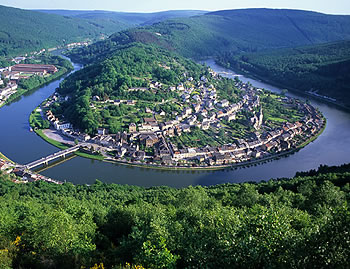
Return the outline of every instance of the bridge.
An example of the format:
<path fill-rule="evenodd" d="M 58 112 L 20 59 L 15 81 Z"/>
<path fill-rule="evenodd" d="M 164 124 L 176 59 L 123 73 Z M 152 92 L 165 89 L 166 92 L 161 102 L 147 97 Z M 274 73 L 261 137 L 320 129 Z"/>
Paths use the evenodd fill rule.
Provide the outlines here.
<path fill-rule="evenodd" d="M 56 159 L 61 158 L 65 158 L 66 155 L 73 153 L 79 150 L 81 145 L 76 145 L 76 146 L 60 151 L 52 154 L 46 157 L 40 158 L 42 159 L 37 160 L 25 165 L 24 167 L 27 169 L 32 169 L 43 164 L 48 165 L 49 162 Z"/>

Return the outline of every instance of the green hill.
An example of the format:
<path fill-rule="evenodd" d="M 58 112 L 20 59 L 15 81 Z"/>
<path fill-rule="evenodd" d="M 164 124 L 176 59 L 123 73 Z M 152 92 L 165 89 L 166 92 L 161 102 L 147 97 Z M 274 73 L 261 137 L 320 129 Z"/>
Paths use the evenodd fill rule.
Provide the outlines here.
<path fill-rule="evenodd" d="M 62 82 L 58 91 L 61 95 L 68 95 L 72 96 L 71 100 L 64 103 L 57 109 L 53 110 L 54 113 L 61 114 L 74 125 L 88 133 L 94 134 L 98 127 L 107 127 L 114 133 L 126 130 L 131 122 L 139 122 L 141 118 L 147 116 L 144 112 L 145 107 L 166 111 L 169 115 L 174 111 L 178 110 L 179 105 L 175 104 L 174 99 L 178 97 L 178 93 L 169 91 L 169 86 L 175 86 L 184 81 L 184 73 L 200 81 L 201 76 L 207 73 L 207 69 L 185 58 L 155 46 L 151 46 L 138 43 L 132 43 L 112 54 L 101 62 L 94 63 L 75 73 Z M 92 100 L 94 96 L 98 96 L 100 100 L 138 100 L 137 104 L 133 108 L 125 105 L 117 106 L 113 105 L 97 107 L 101 105 L 97 103 L 95 108 L 91 108 Z M 129 88 L 148 87 L 153 80 L 163 83 L 164 88 L 156 92 L 150 91 L 140 91 L 130 92 Z M 163 100 L 172 101 L 161 104 Z"/>
<path fill-rule="evenodd" d="M 316 94 L 337 99 L 336 103 L 350 106 L 350 41 L 342 41 L 338 42 L 312 46 L 275 50 L 268 52 L 245 54 L 239 56 L 228 53 L 219 58 L 220 64 L 230 68 L 242 70 L 249 72 L 263 80 L 272 82 L 279 85 L 283 85 L 283 87 L 300 90 L 306 92 L 311 91 Z"/>
<path fill-rule="evenodd" d="M 137 13 L 123 12 L 101 11 L 90 11 L 68 10 L 36 10 L 38 11 L 47 13 L 52 14 L 56 14 L 64 16 L 87 19 L 92 20 L 105 20 L 110 21 L 121 22 L 125 24 L 137 26 L 140 25 L 150 25 L 162 21 L 173 18 L 177 18 L 179 17 L 184 18 L 198 15 L 202 15 L 208 12 L 205 11 L 195 10 L 173 10 L 160 12 L 148 13 Z"/>
<path fill-rule="evenodd" d="M 322 167 L 319 171 L 312 171 L 289 180 L 272 180 L 260 183 L 228 184 L 209 187 L 196 186 L 179 189 L 164 187 L 145 188 L 112 184 L 104 184 L 98 181 L 92 185 L 73 185 L 69 183 L 57 185 L 40 181 L 27 184 L 15 184 L 8 180 L 8 175 L 0 175 L 0 263 L 3 268 L 203 268 L 348 268 L 348 259 L 350 254 L 349 165 L 337 168 Z M 127 266 L 126 262 L 137 266 Z"/>
<path fill-rule="evenodd" d="M 127 28 L 126 24 L 119 22 L 111 22 L 107 23 L 103 21 L 96 20 L 90 21 L 86 19 L 59 16 L 54 14 L 47 14 L 39 12 L 19 9 L 10 7 L 0 6 L 0 56 L 15 55 L 44 48 L 54 47 L 61 44 L 73 42 L 88 38 L 93 39 L 100 37 L 103 34 L 110 34 Z"/>
<path fill-rule="evenodd" d="M 118 47 L 118 45 L 136 41 L 158 44 L 178 52 L 185 56 L 196 58 L 219 55 L 227 51 L 236 53 L 249 52 L 255 52 L 270 49 L 308 45 L 350 39 L 350 16 L 338 16 L 306 11 L 267 9 L 246 9 L 242 10 L 231 10 L 215 12 L 183 19 L 173 19 L 158 23 L 151 26 L 130 30 L 112 35 L 109 40 L 94 45 L 89 48 L 77 52 L 83 61 L 91 62 L 102 55 L 106 55 Z"/>

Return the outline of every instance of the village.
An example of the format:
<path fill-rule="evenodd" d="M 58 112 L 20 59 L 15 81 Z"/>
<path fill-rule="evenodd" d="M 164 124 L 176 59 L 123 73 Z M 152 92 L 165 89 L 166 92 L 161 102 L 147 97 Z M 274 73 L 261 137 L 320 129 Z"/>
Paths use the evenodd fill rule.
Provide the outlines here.
<path fill-rule="evenodd" d="M 27 79 L 34 75 L 43 77 L 48 76 L 57 72 L 58 71 L 57 67 L 53 65 L 31 64 L 20 64 L 28 58 L 32 59 L 36 56 L 33 55 L 31 56 L 22 56 L 16 57 L 11 60 L 14 64 L 14 65 L 7 67 L 0 67 L 0 107 L 14 94 L 18 91 L 18 85 L 20 80 Z M 43 50 L 34 55 L 39 55 L 46 50 Z"/>
<path fill-rule="evenodd" d="M 145 112 L 154 116 L 144 117 L 140 123 L 130 123 L 125 130 L 113 134 L 106 128 L 99 128 L 96 135 L 92 136 L 74 128 L 71 123 L 67 122 L 53 114 L 50 108 L 55 102 L 61 102 L 70 98 L 56 93 L 42 107 L 44 116 L 61 135 L 70 139 L 90 145 L 88 149 L 99 152 L 109 160 L 125 163 L 172 167 L 195 167 L 230 166 L 268 158 L 295 149 L 318 134 L 325 125 L 323 117 L 314 107 L 304 102 L 287 97 L 281 97 L 281 102 L 286 106 L 292 106 L 304 117 L 293 123 L 285 122 L 280 127 L 272 129 L 264 124 L 263 106 L 260 101 L 259 93 L 263 89 L 258 89 L 250 85 L 237 81 L 236 85 L 242 92 L 240 101 L 232 103 L 225 99 L 220 99 L 218 92 L 213 85 L 208 83 L 208 79 L 203 75 L 199 82 L 184 74 L 185 82 L 165 90 L 178 92 L 179 99 L 174 101 L 181 104 L 182 112 L 168 115 L 163 111 L 158 112 L 146 107 Z M 195 129 L 205 131 L 212 130 L 217 133 L 228 128 L 227 124 L 235 121 L 240 113 L 249 112 L 250 117 L 246 122 L 253 130 L 246 139 L 231 137 L 226 137 L 230 142 L 218 146 L 208 145 L 201 147 L 179 147 L 178 139 L 185 134 L 191 134 Z M 96 104 L 106 104 L 135 106 L 139 100 L 110 100 L 100 101 L 98 96 L 94 96 L 92 101 Z M 162 84 L 152 80 L 148 88 L 133 88 L 128 91 L 151 91 L 164 90 Z M 210 75 L 215 78 L 220 76 L 211 70 Z M 161 115 L 163 120 L 158 120 Z"/>
<path fill-rule="evenodd" d="M 20 56 L 14 57 L 8 60 L 11 64 L 11 66 L 5 67 L 0 67 L 0 107 L 4 105 L 9 98 L 16 93 L 19 89 L 18 85 L 20 80 L 27 79 L 35 75 L 41 77 L 45 77 L 55 73 L 58 71 L 57 67 L 53 65 L 35 64 L 22 64 L 27 59 L 34 59 L 42 54 L 46 52 L 50 52 L 62 48 L 71 49 L 76 47 L 87 46 L 90 42 L 75 42 L 66 45 L 62 47 L 58 47 L 46 49 L 43 49 Z"/>

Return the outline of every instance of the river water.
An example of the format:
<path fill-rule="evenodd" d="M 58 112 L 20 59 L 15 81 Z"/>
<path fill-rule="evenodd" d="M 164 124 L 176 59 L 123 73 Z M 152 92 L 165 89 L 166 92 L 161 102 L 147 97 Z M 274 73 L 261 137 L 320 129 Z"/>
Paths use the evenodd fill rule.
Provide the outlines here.
<path fill-rule="evenodd" d="M 63 181 L 71 182 L 75 184 L 92 184 L 97 179 L 107 183 L 113 183 L 135 185 L 148 187 L 164 185 L 174 187 L 183 187 L 191 185 L 213 185 L 223 183 L 236 183 L 248 181 L 259 181 L 273 178 L 292 177 L 298 171 L 304 171 L 312 169 L 317 169 L 320 164 L 337 165 L 350 162 L 349 148 L 350 144 L 350 114 L 316 100 L 310 102 L 321 110 L 327 120 L 327 127 L 319 138 L 300 151 L 290 156 L 270 162 L 247 168 L 231 169 L 220 171 L 169 171 L 125 166 L 77 157 L 42 171 L 41 174 Z M 31 111 L 54 92 L 59 85 L 61 79 L 24 96 L 17 101 L 0 109 L 0 151 L 13 160 L 21 164 L 25 164 L 59 150 L 44 141 L 34 133 L 29 131 L 29 125 L 28 121 Z M 256 87 L 268 89 L 279 93 L 279 88 L 242 76 L 238 77 L 243 81 L 249 81 Z M 236 75 L 232 71 L 216 65 L 214 61 L 210 60 L 205 62 L 214 70 L 218 72 L 226 72 L 225 76 L 232 77 Z M 81 69 L 80 65 L 74 64 L 75 70 Z M 302 99 L 303 97 L 288 93 L 289 95 Z"/>

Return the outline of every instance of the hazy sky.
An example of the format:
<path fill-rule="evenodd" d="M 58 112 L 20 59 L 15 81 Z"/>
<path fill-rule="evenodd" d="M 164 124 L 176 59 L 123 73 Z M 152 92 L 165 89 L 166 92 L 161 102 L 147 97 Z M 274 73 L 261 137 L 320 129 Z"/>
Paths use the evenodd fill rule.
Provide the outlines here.
<path fill-rule="evenodd" d="M 4 5 L 9 6 L 27 9 L 68 9 L 91 10 L 131 11 L 142 12 L 149 12 L 166 10 L 185 9 L 216 10 L 229 9 L 250 8 L 255 7 L 259 8 L 263 7 L 272 8 L 285 8 L 311 10 L 331 14 L 350 14 L 350 0 L 269 0 L 183 0 L 50 0 L 46 1 L 40 0 L 0 0 L 0 5 Z"/>

